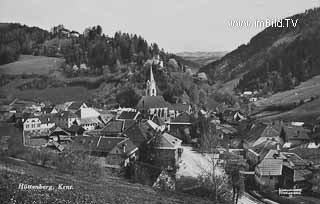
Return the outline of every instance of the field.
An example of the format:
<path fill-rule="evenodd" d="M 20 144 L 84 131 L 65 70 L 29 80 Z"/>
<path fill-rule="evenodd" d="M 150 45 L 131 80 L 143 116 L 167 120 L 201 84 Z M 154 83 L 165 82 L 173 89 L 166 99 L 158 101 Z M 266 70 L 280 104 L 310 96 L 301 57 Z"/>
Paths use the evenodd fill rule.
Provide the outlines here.
<path fill-rule="evenodd" d="M 289 120 L 313 121 L 320 115 L 320 98 L 316 98 L 320 96 L 320 76 L 317 76 L 307 81 L 302 83 L 294 89 L 282 92 L 275 94 L 268 98 L 254 102 L 258 107 L 267 106 L 278 104 L 287 104 L 296 102 L 297 103 L 304 100 L 309 99 L 312 97 L 315 98 L 313 101 L 307 102 L 291 110 L 284 112 L 278 112 L 270 113 L 270 115 L 261 117 L 260 119 L 265 120 L 280 119 Z M 267 113 L 263 112 L 260 116 Z"/>
<path fill-rule="evenodd" d="M 286 91 L 277 93 L 266 99 L 260 100 L 254 103 L 256 104 L 254 105 L 261 106 L 276 104 L 283 104 L 287 103 L 298 102 L 301 100 L 309 99 L 311 97 L 320 96 L 320 77 L 319 75 L 314 77 L 313 78 L 302 83 L 298 86 L 291 90 Z"/>
<path fill-rule="evenodd" d="M 48 75 L 52 73 L 56 70 L 60 68 L 62 63 L 64 62 L 64 59 L 57 58 L 51 57 L 37 56 L 25 55 L 21 55 L 18 61 L 0 66 L 0 73 L 11 75 L 33 74 L 44 75 Z"/>

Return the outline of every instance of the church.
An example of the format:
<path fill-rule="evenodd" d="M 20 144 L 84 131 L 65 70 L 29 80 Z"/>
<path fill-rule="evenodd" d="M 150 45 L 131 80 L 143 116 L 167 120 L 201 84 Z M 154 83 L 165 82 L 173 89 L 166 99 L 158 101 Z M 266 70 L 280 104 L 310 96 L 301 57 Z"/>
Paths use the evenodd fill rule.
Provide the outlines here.
<path fill-rule="evenodd" d="M 167 121 L 169 118 L 168 114 L 169 112 L 169 108 L 170 104 L 164 100 L 163 96 L 158 96 L 157 93 L 156 82 L 153 75 L 152 66 L 150 68 L 150 78 L 146 83 L 146 87 L 145 96 L 142 97 L 139 101 L 137 105 L 137 109 L 141 112 L 147 112 L 151 115 L 155 115 L 162 119 L 162 120 Z"/>

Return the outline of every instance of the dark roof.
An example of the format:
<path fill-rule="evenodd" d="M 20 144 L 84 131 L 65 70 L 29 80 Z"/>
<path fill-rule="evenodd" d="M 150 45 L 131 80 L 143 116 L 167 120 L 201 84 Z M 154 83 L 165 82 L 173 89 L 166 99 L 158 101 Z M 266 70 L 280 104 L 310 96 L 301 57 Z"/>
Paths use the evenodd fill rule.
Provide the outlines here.
<path fill-rule="evenodd" d="M 78 116 L 74 113 L 73 113 L 70 111 L 63 111 L 59 113 L 57 113 L 58 118 L 59 117 L 66 118 L 78 118 Z"/>
<path fill-rule="evenodd" d="M 123 151 L 125 152 L 121 151 L 119 153 L 128 154 L 137 148 L 137 146 L 128 138 L 127 138 L 123 140 L 116 145 L 119 148 L 117 149 L 123 150 L 123 147 L 125 147 L 125 151 Z M 117 153 L 118 152 L 111 152 L 113 153 Z"/>
<path fill-rule="evenodd" d="M 140 109 L 160 108 L 167 108 L 171 105 L 170 104 L 166 102 L 162 96 L 143 96 L 139 101 L 137 105 L 137 108 Z"/>
<path fill-rule="evenodd" d="M 176 104 L 171 104 L 171 109 L 176 110 L 174 111 L 182 112 L 189 111 L 189 104 L 184 104 L 178 103 Z"/>
<path fill-rule="evenodd" d="M 81 106 L 81 105 L 85 103 L 82 102 L 73 102 L 68 108 L 68 109 L 73 110 L 78 110 Z"/>
<path fill-rule="evenodd" d="M 135 119 L 135 118 L 139 112 L 131 111 L 123 111 L 118 118 L 118 119 L 125 120 L 131 120 Z"/>
<path fill-rule="evenodd" d="M 157 144 L 157 148 L 176 148 L 177 146 L 177 145 L 181 144 L 181 140 L 167 133 L 163 133 L 160 137 L 158 142 Z"/>
<path fill-rule="evenodd" d="M 159 117 L 156 115 L 155 114 L 152 118 L 152 121 L 158 125 L 160 126 L 164 125 L 164 121 Z"/>
<path fill-rule="evenodd" d="M 54 107 L 55 106 L 50 106 L 52 107 L 44 107 L 42 108 L 42 112 L 49 113 L 51 113 L 53 111 Z"/>
<path fill-rule="evenodd" d="M 311 132 L 303 127 L 297 126 L 283 126 L 283 130 L 284 130 L 286 134 L 286 138 L 289 140 L 310 140 L 308 133 Z"/>
<path fill-rule="evenodd" d="M 152 133 L 147 130 L 147 129 L 140 125 L 136 123 L 136 124 L 132 126 L 125 131 L 124 131 L 123 135 L 129 138 L 136 146 L 140 146 L 140 145 L 148 140 L 152 137 Z"/>
<path fill-rule="evenodd" d="M 71 133 L 74 133 L 81 134 L 86 130 L 84 128 L 78 125 L 72 125 L 70 128 L 66 128 L 67 131 Z"/>
<path fill-rule="evenodd" d="M 191 114 L 189 114 L 185 112 L 184 112 L 180 114 L 169 123 L 192 123 L 192 119 L 190 115 Z"/>
<path fill-rule="evenodd" d="M 102 130 L 103 133 L 106 134 L 114 134 L 121 133 L 123 130 L 124 121 L 116 120 L 111 120 L 110 122 L 106 124 L 106 125 Z"/>
<path fill-rule="evenodd" d="M 7 112 L 12 110 L 13 108 L 14 110 L 14 107 L 10 105 L 0 105 L 0 111 L 3 112 Z"/>
<path fill-rule="evenodd" d="M 72 145 L 72 149 L 75 150 L 89 151 L 102 152 L 108 153 L 118 144 L 126 138 L 120 137 L 107 137 L 99 136 L 101 137 L 89 136 L 77 136 L 79 137 L 75 137 Z"/>
<path fill-rule="evenodd" d="M 124 131 L 136 123 L 136 121 L 134 120 L 125 120 L 124 122 L 123 131 Z"/>
<path fill-rule="evenodd" d="M 308 162 L 307 162 L 298 156 L 297 154 L 293 153 L 286 152 L 282 152 L 282 153 L 287 159 L 290 163 L 289 165 L 293 167 L 294 168 L 303 166 L 302 167 L 308 166 Z"/>
<path fill-rule="evenodd" d="M 45 114 L 38 116 L 37 119 L 38 117 L 42 124 L 43 123 L 52 123 L 53 121 L 53 119 L 54 115 L 52 114 Z"/>

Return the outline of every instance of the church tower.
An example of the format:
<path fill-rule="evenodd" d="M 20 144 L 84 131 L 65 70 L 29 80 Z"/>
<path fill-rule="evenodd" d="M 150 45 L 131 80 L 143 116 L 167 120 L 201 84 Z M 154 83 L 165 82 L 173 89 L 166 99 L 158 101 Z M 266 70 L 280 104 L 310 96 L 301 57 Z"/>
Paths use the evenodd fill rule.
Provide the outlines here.
<path fill-rule="evenodd" d="M 147 81 L 146 88 L 146 96 L 157 96 L 156 83 L 154 79 L 152 70 L 152 66 L 151 65 L 150 72 L 150 80 Z"/>

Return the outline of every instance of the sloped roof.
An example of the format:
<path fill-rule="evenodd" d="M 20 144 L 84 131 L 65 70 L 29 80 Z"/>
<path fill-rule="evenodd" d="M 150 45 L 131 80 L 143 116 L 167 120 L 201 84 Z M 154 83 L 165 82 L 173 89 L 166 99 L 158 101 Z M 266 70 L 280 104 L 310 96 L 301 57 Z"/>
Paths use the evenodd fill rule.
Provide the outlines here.
<path fill-rule="evenodd" d="M 94 124 L 94 123 L 98 124 L 102 122 L 97 118 L 83 118 L 79 119 L 80 121 L 80 123 L 81 125 L 86 124 Z"/>
<path fill-rule="evenodd" d="M 261 135 L 261 137 L 276 137 L 280 135 L 280 132 L 271 126 L 269 124 L 263 131 Z"/>
<path fill-rule="evenodd" d="M 78 118 L 78 116 L 76 114 L 69 111 L 62 111 L 62 112 L 55 114 L 59 117 L 66 118 Z"/>
<path fill-rule="evenodd" d="M 287 159 L 290 163 L 289 165 L 294 165 L 292 166 L 293 168 L 297 167 L 301 167 L 301 166 L 303 167 L 308 165 L 308 162 L 307 162 L 298 156 L 297 154 L 293 153 L 285 152 L 281 152 L 281 154 L 283 154 Z"/>
<path fill-rule="evenodd" d="M 177 104 L 171 104 L 171 109 L 175 110 L 176 111 L 182 112 L 189 111 L 189 104 L 175 103 Z"/>
<path fill-rule="evenodd" d="M 66 129 L 68 132 L 81 134 L 86 130 L 84 128 L 78 125 L 72 125 L 70 128 L 66 128 Z"/>
<path fill-rule="evenodd" d="M 192 123 L 192 119 L 190 115 L 188 113 L 184 112 L 180 114 L 169 123 L 186 123 L 190 124 Z"/>
<path fill-rule="evenodd" d="M 309 176 L 310 177 L 312 175 L 312 171 L 306 169 L 302 169 L 300 170 L 295 170 L 294 172 L 294 176 L 293 180 L 294 182 L 303 181 L 307 180 Z"/>
<path fill-rule="evenodd" d="M 123 135 L 127 137 L 137 146 L 139 146 L 144 142 L 148 140 L 152 137 L 152 135 L 147 129 L 140 125 L 136 123 L 137 124 L 135 124 L 126 130 L 124 131 Z"/>
<path fill-rule="evenodd" d="M 124 154 L 128 154 L 135 150 L 138 147 L 128 138 L 127 138 L 123 140 L 116 145 L 119 148 L 117 149 L 121 149 L 122 151 L 123 147 L 125 147 L 125 152 L 121 152 Z M 113 150 L 112 153 L 114 153 Z"/>
<path fill-rule="evenodd" d="M 137 114 L 139 114 L 139 112 L 131 111 L 123 111 L 118 118 L 118 119 L 125 120 L 132 120 L 136 118 Z"/>
<path fill-rule="evenodd" d="M 71 104 L 68 108 L 68 109 L 73 110 L 78 110 L 84 103 L 85 107 L 87 105 L 85 103 L 76 101 L 76 102 L 71 103 Z"/>
<path fill-rule="evenodd" d="M 304 128 L 305 127 L 297 126 L 283 126 L 283 128 L 286 134 L 286 138 L 289 140 L 309 140 L 310 138 L 308 134 L 310 131 Z"/>
<path fill-rule="evenodd" d="M 99 136 L 101 137 L 91 136 L 77 136 L 79 137 L 75 137 L 72 145 L 72 149 L 75 150 L 88 151 L 103 152 L 108 153 L 119 143 L 125 139 L 126 138 L 120 137 L 107 137 Z"/>
<path fill-rule="evenodd" d="M 161 126 L 165 124 L 163 120 L 159 117 L 156 115 L 155 114 L 152 118 L 152 121 L 158 125 Z"/>
<path fill-rule="evenodd" d="M 43 123 L 53 123 L 53 119 L 54 115 L 52 114 L 45 114 L 38 116 L 37 119 L 38 117 L 42 124 Z"/>
<path fill-rule="evenodd" d="M 106 124 L 106 125 L 102 130 L 102 132 L 106 134 L 110 134 L 121 133 L 123 130 L 123 126 L 124 122 L 119 120 L 111 120 L 110 122 Z"/>
<path fill-rule="evenodd" d="M 50 135 L 54 134 L 52 133 L 57 133 L 66 135 L 70 135 L 69 132 L 65 131 L 65 130 L 58 126 L 56 128 L 56 126 L 50 129 Z"/>
<path fill-rule="evenodd" d="M 169 149 L 176 148 L 180 145 L 182 141 L 179 139 L 167 133 L 163 133 L 158 139 L 159 139 L 157 144 L 157 148 L 164 149 Z"/>
<path fill-rule="evenodd" d="M 282 174 L 282 167 L 283 162 L 282 159 L 274 159 L 269 158 L 267 159 L 262 160 L 260 164 L 259 163 L 257 167 L 259 170 L 261 175 L 264 176 L 281 176 Z"/>
<path fill-rule="evenodd" d="M 171 105 L 170 104 L 166 102 L 162 96 L 143 96 L 139 101 L 137 105 L 137 108 L 140 109 L 160 108 L 167 108 Z"/>

